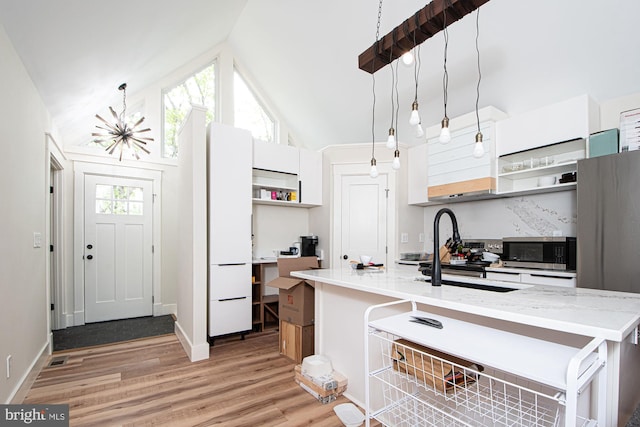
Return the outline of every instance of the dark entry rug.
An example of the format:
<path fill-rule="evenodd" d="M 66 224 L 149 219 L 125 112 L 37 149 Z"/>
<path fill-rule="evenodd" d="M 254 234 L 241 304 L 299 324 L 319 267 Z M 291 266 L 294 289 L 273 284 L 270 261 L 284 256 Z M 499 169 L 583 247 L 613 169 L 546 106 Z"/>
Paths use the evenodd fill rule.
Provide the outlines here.
<path fill-rule="evenodd" d="M 153 316 L 94 323 L 53 331 L 53 351 L 59 351 L 94 346 L 155 336 L 174 333 L 174 319 L 172 315 L 160 316 L 154 317 Z"/>

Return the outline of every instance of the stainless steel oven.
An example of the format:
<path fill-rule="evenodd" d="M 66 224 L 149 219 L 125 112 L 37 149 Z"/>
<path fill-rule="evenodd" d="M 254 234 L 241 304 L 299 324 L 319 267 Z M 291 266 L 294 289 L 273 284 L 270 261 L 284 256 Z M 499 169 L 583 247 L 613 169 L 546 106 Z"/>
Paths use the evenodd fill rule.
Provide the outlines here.
<path fill-rule="evenodd" d="M 576 258 L 577 246 L 575 237 L 508 237 L 503 239 L 503 250 L 502 259 L 505 267 L 517 267 L 560 270 L 576 270 Z"/>

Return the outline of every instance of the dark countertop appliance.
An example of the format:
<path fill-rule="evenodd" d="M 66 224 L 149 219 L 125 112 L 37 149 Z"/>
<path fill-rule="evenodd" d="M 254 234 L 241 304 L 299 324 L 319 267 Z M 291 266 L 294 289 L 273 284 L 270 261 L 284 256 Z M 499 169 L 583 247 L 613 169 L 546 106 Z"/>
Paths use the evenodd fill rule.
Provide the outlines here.
<path fill-rule="evenodd" d="M 310 256 L 316 256 L 316 249 L 318 242 L 318 237 L 314 235 L 307 236 L 301 236 L 301 257 Z"/>
<path fill-rule="evenodd" d="M 505 267 L 515 267 L 556 270 L 576 270 L 576 257 L 577 249 L 575 237 L 508 237 L 503 239 L 503 263 Z"/>

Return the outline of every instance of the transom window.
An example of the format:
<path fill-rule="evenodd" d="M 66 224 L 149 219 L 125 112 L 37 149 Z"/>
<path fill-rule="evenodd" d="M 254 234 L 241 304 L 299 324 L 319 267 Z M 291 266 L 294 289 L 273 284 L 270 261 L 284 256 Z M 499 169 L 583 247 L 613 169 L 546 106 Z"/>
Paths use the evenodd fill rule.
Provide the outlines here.
<path fill-rule="evenodd" d="M 176 86 L 164 90 L 163 95 L 164 132 L 163 139 L 163 156 L 170 158 L 177 158 L 178 154 L 177 133 L 187 114 L 190 111 L 192 104 L 202 105 L 207 108 L 206 119 L 206 125 L 215 119 L 216 90 L 215 89 L 215 62 L 197 72 Z"/>
<path fill-rule="evenodd" d="M 96 213 L 108 215 L 143 215 L 143 187 L 137 187 L 96 184 Z"/>
<path fill-rule="evenodd" d="M 234 68 L 234 126 L 249 130 L 254 138 L 269 142 L 275 142 L 275 136 L 276 122 L 260 102 L 238 71 Z"/>

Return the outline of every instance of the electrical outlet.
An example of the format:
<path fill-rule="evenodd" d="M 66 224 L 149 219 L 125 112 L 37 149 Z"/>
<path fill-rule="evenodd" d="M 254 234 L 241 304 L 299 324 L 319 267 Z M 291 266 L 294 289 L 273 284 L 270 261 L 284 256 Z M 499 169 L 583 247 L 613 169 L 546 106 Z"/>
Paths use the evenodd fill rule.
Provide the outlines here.
<path fill-rule="evenodd" d="M 11 365 L 12 355 L 8 355 L 6 359 L 6 378 L 9 379 L 11 375 Z"/>
<path fill-rule="evenodd" d="M 41 248 L 42 246 L 42 234 L 38 232 L 34 232 L 33 235 L 33 247 L 36 248 Z"/>
<path fill-rule="evenodd" d="M 418 239 L 420 243 L 423 243 L 425 241 L 425 237 L 424 233 L 419 233 L 419 235 Z"/>
<path fill-rule="evenodd" d="M 408 233 L 401 233 L 401 243 L 408 243 L 409 241 L 409 237 Z"/>

